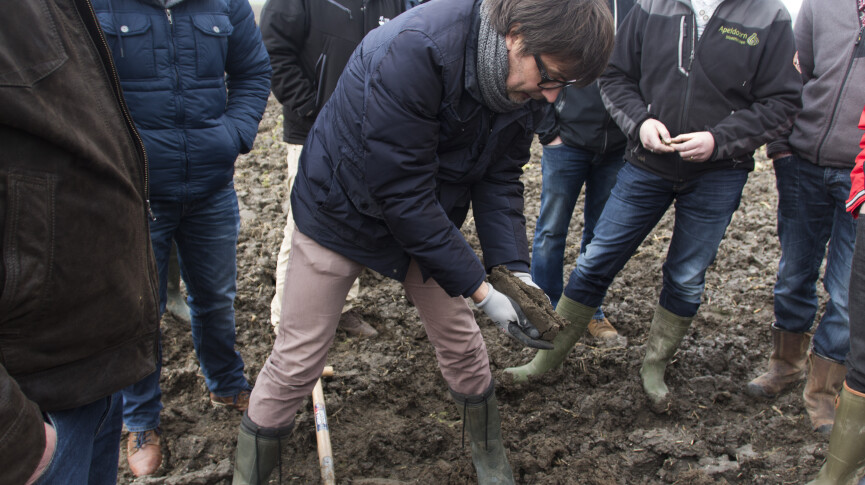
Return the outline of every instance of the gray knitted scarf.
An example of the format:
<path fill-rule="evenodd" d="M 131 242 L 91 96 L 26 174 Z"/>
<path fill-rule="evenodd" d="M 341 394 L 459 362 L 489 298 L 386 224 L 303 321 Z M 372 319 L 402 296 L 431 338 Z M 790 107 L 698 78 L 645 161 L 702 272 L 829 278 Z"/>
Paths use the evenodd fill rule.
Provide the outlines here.
<path fill-rule="evenodd" d="M 478 44 L 477 70 L 480 89 L 484 103 L 490 109 L 498 113 L 513 111 L 521 107 L 524 103 L 516 103 L 508 98 L 506 88 L 506 82 L 509 70 L 508 52 L 504 35 L 499 34 L 492 26 L 484 3 L 482 3 L 480 11 L 480 23 Z"/>

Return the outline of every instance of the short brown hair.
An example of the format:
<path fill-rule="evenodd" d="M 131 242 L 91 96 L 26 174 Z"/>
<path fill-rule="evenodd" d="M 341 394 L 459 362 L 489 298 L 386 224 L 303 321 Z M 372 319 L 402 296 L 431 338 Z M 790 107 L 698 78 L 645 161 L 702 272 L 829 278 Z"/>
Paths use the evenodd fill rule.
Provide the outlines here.
<path fill-rule="evenodd" d="M 569 68 L 564 74 L 569 78 L 577 80 L 577 85 L 584 86 L 595 80 L 606 68 L 614 43 L 614 20 L 605 0 L 484 0 L 484 5 L 493 27 L 502 35 L 511 34 L 519 35 L 522 40 L 522 54 L 544 54 Z"/>

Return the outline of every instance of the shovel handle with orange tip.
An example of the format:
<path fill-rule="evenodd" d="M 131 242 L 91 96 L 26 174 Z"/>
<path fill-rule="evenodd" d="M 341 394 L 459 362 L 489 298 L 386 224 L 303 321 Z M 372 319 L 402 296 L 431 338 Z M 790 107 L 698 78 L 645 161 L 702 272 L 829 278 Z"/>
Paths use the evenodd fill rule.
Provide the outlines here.
<path fill-rule="evenodd" d="M 319 378 L 313 390 L 312 394 L 316 431 L 317 445 L 322 482 L 326 485 L 335 485 L 336 483 L 330 436 L 321 378 Z M 322 373 L 322 377 L 329 377 L 333 375 L 333 366 L 325 366 Z"/>

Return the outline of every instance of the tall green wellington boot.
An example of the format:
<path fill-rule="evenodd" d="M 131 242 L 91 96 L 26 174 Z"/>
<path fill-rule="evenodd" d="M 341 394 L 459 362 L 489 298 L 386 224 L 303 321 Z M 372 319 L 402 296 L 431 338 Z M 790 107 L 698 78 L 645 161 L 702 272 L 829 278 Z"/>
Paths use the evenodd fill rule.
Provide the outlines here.
<path fill-rule="evenodd" d="M 510 375 L 515 383 L 522 383 L 527 382 L 529 378 L 543 374 L 561 365 L 575 344 L 583 335 L 597 308 L 584 305 L 562 295 L 556 307 L 556 312 L 568 321 L 569 325 L 559 331 L 553 341 L 554 348 L 550 350 L 539 350 L 532 361 L 522 366 L 507 368 L 503 371 L 506 375 Z"/>
<path fill-rule="evenodd" d="M 463 434 L 467 431 L 471 442 L 472 458 L 477 475 L 479 485 L 503 485 L 515 483 L 512 470 L 509 464 L 501 438 L 501 421 L 494 389 L 494 383 L 492 380 L 489 387 L 482 395 L 464 395 L 451 390 L 452 395 L 457 405 L 458 411 L 463 418 Z"/>
<path fill-rule="evenodd" d="M 672 313 L 661 306 L 657 304 L 646 344 L 646 354 L 640 371 L 643 387 L 649 398 L 652 410 L 659 413 L 665 411 L 669 405 L 668 389 L 664 381 L 665 368 L 677 349 L 681 341 L 686 334 L 694 317 L 682 317 Z"/>
<path fill-rule="evenodd" d="M 167 293 L 166 310 L 175 317 L 180 320 L 187 323 L 191 322 L 191 316 L 189 307 L 180 290 L 180 285 L 181 277 L 176 244 L 172 243 L 170 254 L 167 275 Z"/>
<path fill-rule="evenodd" d="M 857 473 L 865 463 L 865 394 L 850 389 L 845 382 L 839 395 L 837 408 L 835 412 L 835 421 L 830 435 L 828 456 L 817 477 L 807 485 L 845 485 L 853 482 Z"/>
<path fill-rule="evenodd" d="M 257 485 L 266 484 L 270 475 L 275 467 L 279 466 L 281 475 L 281 458 L 283 449 L 286 445 L 294 424 L 281 428 L 266 428 L 256 425 L 245 412 L 242 417 L 238 437 L 232 485 Z"/>

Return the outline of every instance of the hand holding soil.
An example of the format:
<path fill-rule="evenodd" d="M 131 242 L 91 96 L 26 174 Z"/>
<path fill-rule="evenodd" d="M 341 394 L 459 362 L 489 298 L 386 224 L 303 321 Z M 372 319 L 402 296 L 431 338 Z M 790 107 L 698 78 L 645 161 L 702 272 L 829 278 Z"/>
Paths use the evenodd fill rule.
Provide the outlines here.
<path fill-rule="evenodd" d="M 495 288 L 515 301 L 520 307 L 528 319 L 539 331 L 541 340 L 551 342 L 563 326 L 567 324 L 562 317 L 557 314 L 553 308 L 547 295 L 539 288 L 530 286 L 513 274 L 504 266 L 493 267 L 488 279 Z"/>

